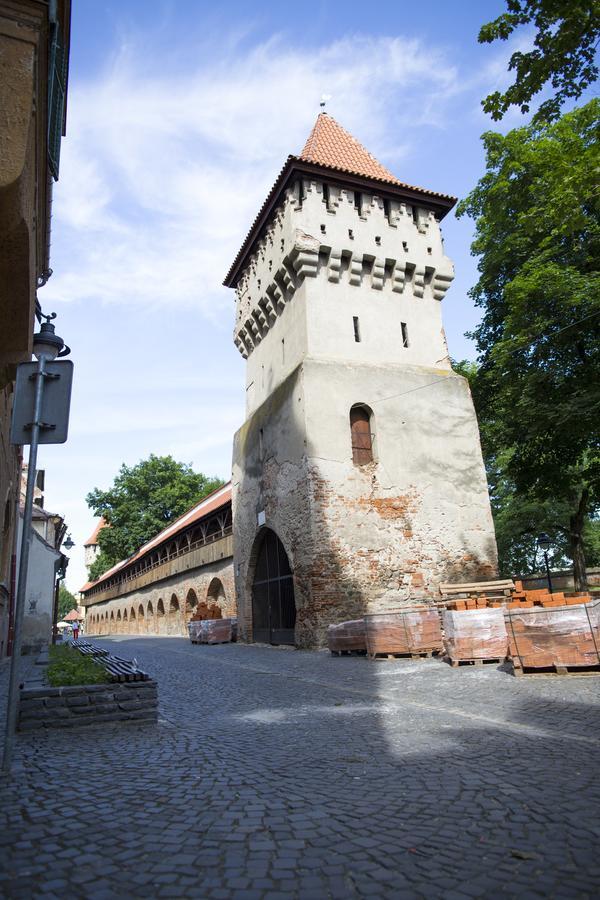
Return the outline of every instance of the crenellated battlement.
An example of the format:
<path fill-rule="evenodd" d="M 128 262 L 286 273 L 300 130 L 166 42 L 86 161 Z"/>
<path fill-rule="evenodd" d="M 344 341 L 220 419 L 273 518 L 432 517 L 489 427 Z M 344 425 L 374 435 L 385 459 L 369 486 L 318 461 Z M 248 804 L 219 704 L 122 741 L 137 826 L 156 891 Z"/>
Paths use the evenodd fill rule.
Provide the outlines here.
<path fill-rule="evenodd" d="M 387 293 L 405 295 L 415 301 L 426 299 L 442 300 L 454 276 L 454 267 L 444 252 L 439 223 L 432 210 L 365 191 L 356 191 L 314 178 L 299 178 L 286 192 L 235 287 L 237 299 L 234 341 L 243 357 L 247 358 L 268 333 L 307 278 L 320 279 L 330 285 L 347 285 Z"/>

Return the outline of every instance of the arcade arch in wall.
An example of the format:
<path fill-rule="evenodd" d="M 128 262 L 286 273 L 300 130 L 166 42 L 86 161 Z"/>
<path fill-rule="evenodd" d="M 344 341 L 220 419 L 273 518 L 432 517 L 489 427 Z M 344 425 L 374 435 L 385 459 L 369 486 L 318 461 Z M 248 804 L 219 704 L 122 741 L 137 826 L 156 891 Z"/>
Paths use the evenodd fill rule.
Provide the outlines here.
<path fill-rule="evenodd" d="M 199 570 L 184 573 L 123 596 L 88 607 L 86 617 L 86 634 L 91 635 L 122 633 L 127 634 L 150 634 L 187 636 L 187 623 L 193 614 L 199 613 L 208 618 L 236 616 L 235 596 L 232 559 L 230 557 L 219 562 L 210 564 Z M 99 617 L 107 613 L 106 623 Z"/>

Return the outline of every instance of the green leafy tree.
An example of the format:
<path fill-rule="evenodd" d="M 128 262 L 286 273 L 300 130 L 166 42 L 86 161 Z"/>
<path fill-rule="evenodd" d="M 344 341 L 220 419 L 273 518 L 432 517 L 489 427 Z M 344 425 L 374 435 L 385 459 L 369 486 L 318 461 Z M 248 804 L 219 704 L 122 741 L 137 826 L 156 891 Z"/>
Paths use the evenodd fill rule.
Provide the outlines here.
<path fill-rule="evenodd" d="M 205 496 L 223 484 L 222 480 L 194 472 L 190 465 L 175 461 L 171 456 L 156 456 L 152 453 L 149 458 L 130 468 L 123 463 L 111 487 L 107 491 L 96 488 L 87 495 L 86 502 L 96 516 L 103 516 L 109 526 L 102 529 L 98 537 L 100 553 L 90 570 L 90 576 L 93 581 L 106 570 L 134 553 L 138 548 L 180 516 Z"/>
<path fill-rule="evenodd" d="M 60 621 L 72 610 L 77 608 L 77 601 L 73 594 L 68 590 L 62 581 L 59 588 L 58 609 L 58 621 Z"/>
<path fill-rule="evenodd" d="M 600 2 L 596 0 L 506 0 L 507 11 L 481 28 L 478 39 L 480 43 L 491 43 L 496 40 L 507 40 L 519 26 L 533 25 L 535 29 L 534 48 L 528 52 L 514 51 L 509 62 L 509 71 L 515 71 L 515 80 L 505 92 L 496 91 L 482 101 L 483 109 L 497 121 L 501 119 L 512 105 L 518 106 L 523 114 L 528 112 L 532 98 L 550 83 L 554 94 L 541 104 L 534 118 L 538 122 L 556 120 L 564 101 L 577 98 L 598 78 L 598 68 L 595 62 L 595 53 L 600 33 Z"/>
<path fill-rule="evenodd" d="M 597 170 L 600 104 L 596 100 L 550 124 L 516 129 L 504 136 L 490 132 L 483 136 L 487 157 L 487 172 L 459 207 L 458 215 L 470 214 L 476 221 L 476 237 L 471 250 L 478 258 L 479 279 L 470 294 L 483 311 L 483 320 L 474 333 L 479 353 L 479 369 L 474 384 L 475 401 L 486 438 L 498 458 L 504 453 L 499 469 L 518 497 L 537 502 L 551 501 L 567 504 L 569 511 L 568 540 L 577 586 L 585 587 L 584 528 L 600 504 L 600 199 L 591 173 Z"/>
<path fill-rule="evenodd" d="M 543 558 L 537 546 L 537 538 L 543 531 L 550 537 L 549 564 L 554 570 L 570 567 L 570 528 L 571 506 L 562 499 L 547 498 L 541 499 L 533 495 L 517 491 L 507 472 L 513 448 L 504 448 L 498 444 L 499 429 L 492 416 L 493 406 L 486 412 L 483 408 L 479 416 L 481 442 L 489 489 L 498 549 L 500 576 L 509 577 L 540 571 L 543 566 Z M 583 527 L 583 542 L 586 549 L 586 561 L 589 566 L 600 565 L 600 520 L 587 517 Z M 452 361 L 453 369 L 468 379 L 477 407 L 480 397 L 477 363 L 470 361 Z"/>

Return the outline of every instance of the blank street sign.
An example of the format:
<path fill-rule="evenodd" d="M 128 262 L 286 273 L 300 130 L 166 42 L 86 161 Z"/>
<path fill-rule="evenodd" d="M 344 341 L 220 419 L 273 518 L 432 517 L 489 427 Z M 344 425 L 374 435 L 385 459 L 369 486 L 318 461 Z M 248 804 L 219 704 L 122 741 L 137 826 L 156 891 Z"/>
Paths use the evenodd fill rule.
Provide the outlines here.
<path fill-rule="evenodd" d="M 67 440 L 70 404 L 73 374 L 73 361 L 46 361 L 45 371 L 53 377 L 45 378 L 40 421 L 42 425 L 39 434 L 39 444 L 63 443 Z M 17 368 L 17 373 L 10 440 L 12 444 L 22 445 L 31 443 L 31 427 L 33 419 L 36 380 L 34 376 L 38 368 L 38 362 L 21 363 Z"/>

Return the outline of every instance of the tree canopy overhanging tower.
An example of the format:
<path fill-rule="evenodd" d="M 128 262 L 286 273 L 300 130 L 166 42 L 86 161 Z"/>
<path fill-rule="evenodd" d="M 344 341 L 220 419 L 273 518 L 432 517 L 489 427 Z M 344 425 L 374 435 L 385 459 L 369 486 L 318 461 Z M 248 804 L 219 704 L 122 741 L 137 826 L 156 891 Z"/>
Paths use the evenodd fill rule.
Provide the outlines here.
<path fill-rule="evenodd" d="M 401 183 L 329 115 L 321 112 L 300 156 L 290 156 L 256 219 L 224 282 L 237 291 L 234 342 L 247 362 L 246 421 L 234 438 L 233 462 L 234 556 L 240 632 L 247 639 L 312 646 L 322 643 L 327 624 L 436 597 L 440 582 L 490 577 L 496 574 L 496 545 L 476 418 L 467 382 L 451 370 L 439 304 L 453 280 L 453 265 L 444 252 L 439 222 L 455 203 L 455 198 Z"/>

